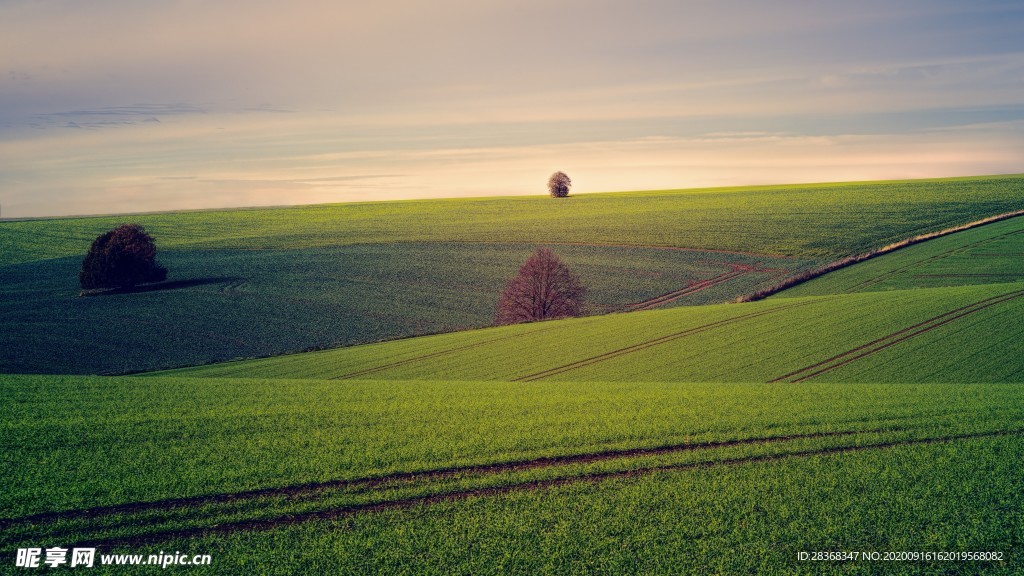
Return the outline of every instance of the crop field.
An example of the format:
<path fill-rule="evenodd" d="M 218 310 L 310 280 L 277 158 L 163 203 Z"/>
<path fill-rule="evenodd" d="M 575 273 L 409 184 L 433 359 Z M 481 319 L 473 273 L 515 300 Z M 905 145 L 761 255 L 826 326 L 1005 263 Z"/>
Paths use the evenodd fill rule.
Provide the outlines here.
<path fill-rule="evenodd" d="M 787 297 L 929 287 L 1011 282 L 1024 280 L 1024 217 L 1016 217 L 917 244 L 825 275 L 782 292 L 777 297 Z"/>
<path fill-rule="evenodd" d="M 1016 195 L 1024 178 L 1015 176 L 901 182 L 810 185 L 587 195 L 571 198 L 560 204 L 545 198 L 509 198 L 330 205 L 307 207 L 142 215 L 130 217 L 148 227 L 164 247 L 172 249 L 228 248 L 246 250 L 289 249 L 316 246 L 427 241 L 511 242 L 517 237 L 528 243 L 623 243 L 631 245 L 741 250 L 796 255 L 828 256 L 843 255 L 862 246 L 879 245 L 921 230 L 937 228 L 1020 207 Z M 0 261 L 4 264 L 80 255 L 93 237 L 124 220 L 123 216 L 7 222 L 0 224 Z M 894 220 L 890 230 L 860 225 L 868 215 Z M 842 235 L 825 234 L 834 224 L 849 231 Z M 820 212 L 821 204 L 838 205 L 839 210 Z M 892 209 L 912 205 L 918 209 L 897 213 Z M 786 241 L 770 241 L 773 236 L 786 236 Z M 969 207 L 962 200 L 966 194 L 972 199 Z M 791 220 L 800 220 L 803 225 L 791 226 Z M 771 224 L 777 218 L 785 223 Z"/>
<path fill-rule="evenodd" d="M 833 259 L 921 233 L 1021 208 L 1020 177 L 578 196 L 552 210 L 581 211 L 562 228 L 543 228 L 552 220 L 500 219 L 512 206 L 546 215 L 551 199 L 488 199 L 146 215 L 172 277 L 161 289 L 76 298 L 77 255 L 60 251 L 114 222 L 102 219 L 52 220 L 53 242 L 18 241 L 33 249 L 0 265 L 0 476 L 0 572 L 12 565 L 13 549 L 28 547 L 96 547 L 99 554 L 211 554 L 213 565 L 186 569 L 191 574 L 379 573 L 384 574 L 631 573 L 1024 573 L 1024 354 L 1024 218 L 1011 218 L 910 246 L 834 272 L 754 303 L 722 303 Z M 538 245 L 551 245 L 589 286 L 591 316 L 488 328 L 504 279 Z M 797 555 L 812 551 L 903 552 L 995 552 L 995 561 L 801 562 Z M 0 223 L 0 239 L 38 225 L 34 221 Z M 152 573 L 152 567 L 106 566 L 95 573 Z M 457 213 L 445 229 L 433 219 Z M 134 375 L 91 376 L 166 367 Z M 720 209 L 724 224 L 708 221 Z"/>
<path fill-rule="evenodd" d="M 579 319 L 526 327 L 500 328 L 243 362 L 226 363 L 181 370 L 178 374 L 215 377 L 360 378 L 536 381 L 540 380 L 768 382 L 816 380 L 852 382 L 1024 382 L 1024 358 L 1019 351 L 1024 332 L 1024 283 L 1012 281 L 1024 274 L 1024 253 L 1024 218 L 1013 218 L 914 245 L 812 280 L 766 301 L 741 305 L 717 305 Z M 945 273 L 944 287 L 921 287 L 936 283 L 937 270 L 964 270 L 962 274 Z"/>
<path fill-rule="evenodd" d="M 691 307 L 498 328 L 249 361 L 218 364 L 171 372 L 179 376 L 250 377 L 265 375 L 287 378 L 550 381 L 770 382 L 797 379 L 838 379 L 865 382 L 1024 382 L 1024 356 L 1013 352 L 1024 335 L 1024 285 L 1016 283 L 768 300 L 754 303 Z M 879 379 L 860 377 L 881 370 Z"/>
<path fill-rule="evenodd" d="M 94 545 L 106 551 L 180 550 L 213 553 L 220 567 L 243 564 L 255 573 L 302 571 L 334 562 L 351 571 L 484 572 L 638 567 L 658 571 L 710 562 L 721 572 L 753 566 L 793 567 L 796 551 L 838 546 L 860 548 L 1005 550 L 1004 561 L 987 565 L 1011 574 L 1023 560 L 1009 544 L 1021 542 L 1023 471 L 1015 464 L 1024 453 L 1024 396 L 1016 385 L 759 384 L 426 382 L 20 376 L 3 379 L 3 445 L 3 550 L 26 545 Z"/>
<path fill-rule="evenodd" d="M 546 197 L 518 197 L 382 202 L 276 208 L 171 213 L 130 216 L 158 239 L 159 246 L 169 249 L 287 249 L 354 244 L 408 242 L 605 243 L 744 251 L 812 258 L 828 258 L 866 251 L 916 234 L 944 228 L 1023 208 L 1020 195 L 1024 182 L 1024 175 L 919 180 L 791 185 L 657 191 L 577 195 L 556 201 Z M 83 254 L 93 238 L 125 220 L 124 216 L 9 221 L 0 224 L 0 265 Z"/>
<path fill-rule="evenodd" d="M 1020 198 L 1022 175 L 911 181 L 783 186 L 580 195 L 559 201 L 534 197 L 414 201 L 0 222 L 0 373 L 119 374 L 358 344 L 489 326 L 501 288 L 535 246 L 550 245 L 589 287 L 589 313 L 708 304 L 733 300 L 834 259 L 917 234 L 1024 207 Z M 127 219 L 143 224 L 156 237 L 160 259 L 169 269 L 169 282 L 154 290 L 79 299 L 77 277 L 81 259 L 93 237 Z M 113 318 L 119 330 L 108 329 Z"/>
<path fill-rule="evenodd" d="M 434 244 L 334 246 L 300 250 L 163 252 L 159 259 L 180 279 L 158 290 L 77 298 L 76 277 L 82 261 L 74 257 L 6 266 L 0 279 L 0 297 L 6 305 L 0 313 L 0 372 L 109 374 L 207 363 L 235 358 L 268 356 L 300 350 L 348 345 L 491 325 L 498 297 L 506 281 L 534 249 L 531 245 L 481 244 Z M 725 300 L 736 290 L 751 291 L 809 264 L 804 260 L 664 249 L 624 247 L 562 246 L 556 249 L 589 289 L 590 313 Z"/>

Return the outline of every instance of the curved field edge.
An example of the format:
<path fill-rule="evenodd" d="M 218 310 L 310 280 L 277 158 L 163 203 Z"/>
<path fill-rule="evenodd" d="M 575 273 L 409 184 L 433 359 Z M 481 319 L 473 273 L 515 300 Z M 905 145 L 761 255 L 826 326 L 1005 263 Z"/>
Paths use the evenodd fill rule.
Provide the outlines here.
<path fill-rule="evenodd" d="M 934 232 L 922 234 L 905 239 L 862 254 L 847 257 L 827 264 L 820 268 L 809 271 L 787 279 L 776 285 L 739 298 L 737 302 L 747 302 L 756 301 L 794 288 L 815 279 L 860 263 L 889 254 L 893 252 L 931 240 L 1017 217 L 1024 216 L 1024 210 L 1015 210 Z M 815 293 L 793 291 L 792 295 L 803 295 Z"/>
<path fill-rule="evenodd" d="M 901 289 L 908 289 L 1024 280 L 1024 218 L 1012 218 L 998 223 L 993 223 L 915 245 L 891 254 L 823 276 L 780 293 L 778 297 L 789 297 Z"/>
<path fill-rule="evenodd" d="M 0 370 L 9 373 L 75 373 L 118 374 L 268 356 L 460 330 L 489 324 L 502 282 L 515 270 L 516 258 L 508 256 L 507 265 L 496 266 L 495 260 L 464 262 L 454 243 L 479 250 L 522 243 L 564 245 L 563 251 L 594 252 L 580 261 L 593 275 L 593 312 L 728 301 L 838 255 L 1013 207 L 1019 209 L 1022 176 L 583 195 L 560 202 L 547 198 L 502 198 L 359 204 L 144 215 L 171 265 L 171 284 L 144 293 L 85 299 L 75 298 L 76 257 L 52 258 L 58 254 L 84 253 L 94 231 L 117 222 L 119 217 L 0 222 L 0 262 L 46 259 L 0 266 L 0 298 L 13 302 L 0 331 Z M 626 257 L 600 256 L 601 251 L 663 251 L 644 266 L 633 266 Z M 785 258 L 754 257 L 749 252 L 789 253 Z M 108 329 L 112 321 L 129 328 L 123 336 Z M 670 249 L 687 262 L 665 264 Z M 348 255 L 360 261 L 345 275 Z"/>
<path fill-rule="evenodd" d="M 8 304 L 0 320 L 0 373 L 119 374 L 275 355 L 464 330 L 491 325 L 502 287 L 534 249 L 534 245 L 486 243 L 460 244 L 408 244 L 388 243 L 282 250 L 162 251 L 160 260 L 178 280 L 149 286 L 143 291 L 78 299 L 76 277 L 81 260 L 68 258 L 6 266 L 0 274 L 0 300 Z M 809 265 L 808 261 L 671 249 L 574 245 L 558 247 L 558 254 L 587 286 L 587 313 L 601 313 L 636 306 L 673 305 L 723 301 Z M 702 282 L 728 273 L 724 282 Z"/>
<path fill-rule="evenodd" d="M 1012 320 L 1024 316 L 1024 285 L 1019 283 L 981 285 L 774 299 L 750 303 L 680 308 L 519 325 L 257 360 L 218 364 L 149 375 L 228 377 L 443 380 L 572 381 L 769 382 L 794 377 L 830 378 L 853 369 L 885 367 L 884 374 L 863 377 L 860 382 L 900 382 L 924 377 L 937 382 L 979 382 L 1022 381 L 1024 370 L 1021 357 L 1012 353 L 1013 343 L 1024 336 L 1024 324 Z M 943 372 L 902 369 L 922 364 L 937 368 L 960 365 L 961 369 Z M 821 371 L 814 367 L 836 360 Z"/>

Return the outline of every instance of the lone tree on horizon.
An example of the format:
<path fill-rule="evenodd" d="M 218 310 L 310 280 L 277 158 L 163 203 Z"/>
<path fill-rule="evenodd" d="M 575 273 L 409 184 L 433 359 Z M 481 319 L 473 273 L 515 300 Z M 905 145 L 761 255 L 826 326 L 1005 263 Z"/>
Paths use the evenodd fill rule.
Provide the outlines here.
<path fill-rule="evenodd" d="M 568 196 L 570 188 L 572 184 L 570 178 L 564 173 L 560 171 L 556 171 L 548 180 L 548 188 L 551 197 L 559 198 Z"/>
<path fill-rule="evenodd" d="M 567 265 L 548 248 L 538 248 L 524 263 L 520 268 L 517 275 L 508 282 L 500 298 L 495 319 L 496 324 L 503 325 L 560 318 L 581 316 L 583 311 L 583 300 L 586 290 L 577 276 L 570 271 Z"/>
<path fill-rule="evenodd" d="M 139 224 L 123 224 L 97 237 L 93 242 L 83 261 L 82 269 L 79 275 L 80 284 L 83 289 L 118 288 L 131 288 L 139 284 L 158 282 L 166 280 L 167 270 L 155 261 L 156 248 L 151 236 Z"/>

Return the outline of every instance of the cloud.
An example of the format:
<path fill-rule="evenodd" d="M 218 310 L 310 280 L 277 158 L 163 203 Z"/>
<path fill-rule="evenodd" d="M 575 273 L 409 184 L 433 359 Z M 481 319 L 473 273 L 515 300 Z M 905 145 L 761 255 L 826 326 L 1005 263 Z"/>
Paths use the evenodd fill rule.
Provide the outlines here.
<path fill-rule="evenodd" d="M 964 32 L 945 20 L 966 11 L 955 4 L 915 1 L 894 5 L 876 0 L 853 4 L 838 2 L 773 2 L 770 8 L 755 2 L 685 2 L 648 0 L 627 4 L 607 0 L 534 2 L 443 0 L 430 3 L 391 0 L 364 4 L 304 0 L 282 5 L 266 0 L 203 2 L 139 2 L 124 0 L 97 0 L 87 3 L 53 0 L 0 6 L 0 68 L 33 72 L 33 83 L 11 94 L 8 108 L 39 112 L 115 106 L 139 102 L 196 102 L 245 107 L 263 104 L 290 109 L 331 108 L 353 114 L 382 114 L 421 109 L 456 114 L 463 104 L 509 98 L 550 102 L 563 114 L 572 114 L 575 96 L 632 87 L 642 90 L 659 85 L 696 88 L 695 100 L 677 91 L 683 105 L 708 105 L 701 87 L 749 78 L 780 81 L 833 74 L 850 79 L 849 67 L 992 54 L 992 40 L 1007 36 L 1015 18 L 988 19 L 986 31 Z M 971 4 L 974 15 L 996 9 L 981 2 Z M 950 32 L 957 32 L 957 53 L 949 54 Z"/>
<path fill-rule="evenodd" d="M 517 193 L 532 190 L 534 173 L 572 164 L 575 180 L 597 190 L 748 182 L 755 178 L 827 179 L 826 164 L 841 178 L 897 176 L 883 158 L 903 158 L 913 173 L 1010 169 L 1001 149 L 1017 150 L 1024 109 L 1024 48 L 1019 41 L 1024 9 L 1019 3 L 991 0 L 964 3 L 951 0 L 779 2 L 644 0 L 628 3 L 606 0 L 466 0 L 350 2 L 245 0 L 140 2 L 135 0 L 41 0 L 33 2 L 0 2 L 0 178 L 5 208 L 46 213 L 64 209 L 110 211 L 110 206 L 196 207 L 270 201 L 276 191 L 296 201 L 412 196 Z M 992 161 L 928 146 L 925 134 L 941 134 L 940 143 L 961 126 L 969 126 L 970 145 L 992 153 Z M 829 160 L 818 154 L 842 148 L 853 161 Z M 857 142 L 874 145 L 886 155 L 871 154 Z"/>
<path fill-rule="evenodd" d="M 167 119 L 178 116 L 197 115 L 207 115 L 212 113 L 211 107 L 180 103 L 174 104 L 150 103 L 50 112 L 34 114 L 28 120 L 27 124 L 37 129 L 64 127 L 95 129 L 142 124 L 161 124 L 161 118 Z M 219 114 L 273 113 L 277 114 L 290 113 L 290 110 L 262 105 L 242 108 L 235 110 L 226 109 L 214 111 Z"/>
<path fill-rule="evenodd" d="M 33 143 L 51 154 L 0 143 L 0 154 L 19 166 L 3 173 L 25 191 L 2 199 L 6 215 L 69 214 L 438 197 L 542 194 L 545 178 L 556 169 L 569 173 L 580 192 L 728 185 L 927 177 L 1020 172 L 1024 148 L 1024 120 L 895 134 L 846 134 L 812 135 L 763 131 L 703 133 L 690 136 L 637 137 L 541 144 L 503 145 L 381 147 L 377 148 L 305 146 L 302 142 L 279 142 L 267 149 L 246 130 L 227 129 L 223 146 L 202 142 L 196 149 L 191 130 L 183 126 L 178 137 L 139 143 L 130 136 L 137 128 L 114 131 L 83 131 L 72 141 L 55 136 Z M 249 140 L 249 148 L 237 143 Z"/>

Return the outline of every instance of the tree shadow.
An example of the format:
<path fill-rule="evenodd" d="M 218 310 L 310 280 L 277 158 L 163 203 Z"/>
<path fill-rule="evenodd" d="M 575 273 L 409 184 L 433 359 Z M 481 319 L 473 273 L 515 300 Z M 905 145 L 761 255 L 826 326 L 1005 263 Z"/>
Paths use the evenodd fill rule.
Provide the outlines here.
<path fill-rule="evenodd" d="M 167 281 L 156 283 L 139 285 L 134 287 L 126 288 L 116 288 L 100 290 L 83 290 L 79 295 L 88 297 L 151 292 L 157 291 L 174 290 L 214 284 L 228 284 L 240 282 L 245 279 L 238 277 L 210 277 L 208 278 L 201 278 L 181 280 Z"/>

